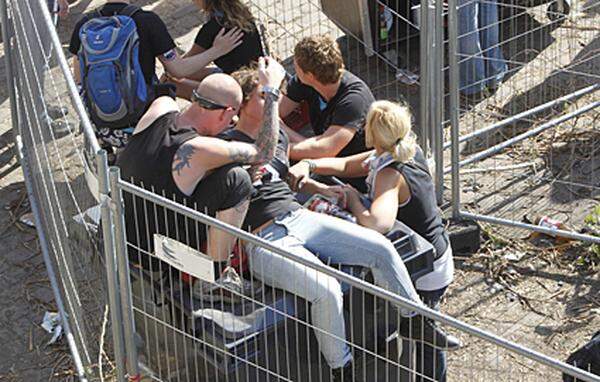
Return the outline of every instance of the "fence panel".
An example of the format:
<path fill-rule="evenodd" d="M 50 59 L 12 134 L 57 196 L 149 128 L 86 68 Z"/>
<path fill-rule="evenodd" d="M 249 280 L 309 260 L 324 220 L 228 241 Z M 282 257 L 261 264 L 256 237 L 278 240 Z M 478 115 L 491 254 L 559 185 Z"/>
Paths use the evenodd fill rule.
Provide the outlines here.
<path fill-rule="evenodd" d="M 98 147 L 68 67 L 45 0 L 18 1 L 4 0 L 1 5 L 4 48 L 8 70 L 13 116 L 13 132 L 20 151 L 20 157 L 44 257 L 65 333 L 74 361 L 74 369 L 82 380 L 112 375 L 114 366 L 109 338 L 104 338 L 109 326 L 107 314 L 106 284 L 101 244 L 98 233 L 99 215 L 94 157 Z"/>
<path fill-rule="evenodd" d="M 367 269 L 344 265 L 331 266 L 306 259 L 248 233 L 236 229 L 208 216 L 127 182 L 115 179 L 112 183 L 117 215 L 124 216 L 126 235 L 122 235 L 121 258 L 129 257 L 132 305 L 123 309 L 132 311 L 139 342 L 140 359 L 145 366 L 143 371 L 157 380 L 266 381 L 329 381 L 338 380 L 323 353 L 335 358 L 335 350 L 348 349 L 353 358 L 354 381 L 440 380 L 441 358 L 429 356 L 433 350 L 417 342 L 399 341 L 399 313 L 413 311 L 438 321 L 442 327 L 458 336 L 463 342 L 462 349 L 447 353 L 447 374 L 451 380 L 488 381 L 561 381 L 563 371 L 588 381 L 596 381 L 600 379 L 555 360 L 444 315 L 371 284 L 372 276 Z M 254 258 L 249 257 L 249 271 L 241 273 L 249 286 L 245 294 L 238 293 L 230 284 L 214 283 L 213 263 L 202 253 L 204 229 L 224 230 L 245 242 L 276 254 L 278 266 L 272 267 L 269 263 L 253 264 Z M 284 271 L 281 263 L 296 269 L 278 289 L 263 278 Z M 424 330 L 424 324 L 416 325 L 420 317 L 402 318 L 411 328 L 412 337 Z M 336 307 L 337 298 L 343 299 L 343 306 Z M 311 304 L 299 295 L 314 299 Z"/>
<path fill-rule="evenodd" d="M 600 144 L 598 125 L 600 58 L 598 47 L 599 3 L 580 1 L 522 2 L 516 0 L 494 1 L 456 1 L 450 3 L 456 8 L 456 24 L 450 70 L 455 66 L 456 76 L 450 75 L 450 88 L 456 92 L 448 117 L 456 121 L 457 135 L 453 137 L 458 153 L 452 166 L 456 180 L 453 186 L 455 215 L 502 225 L 497 230 L 510 237 L 522 236 L 529 230 L 555 234 L 558 228 L 560 236 L 599 243 L 600 239 L 591 227 L 586 227 L 586 218 L 594 215 L 600 193 L 600 177 L 598 151 Z M 465 24 L 476 10 L 480 15 L 469 24 Z M 451 144 L 449 139 L 444 147 L 449 148 Z"/>
<path fill-rule="evenodd" d="M 289 70 L 293 73 L 293 52 L 295 44 L 304 37 L 319 34 L 328 34 L 337 39 L 343 54 L 346 68 L 361 78 L 371 89 L 376 99 L 402 100 L 409 103 L 414 112 L 418 134 L 424 147 L 428 147 L 431 135 L 429 122 L 436 107 L 428 107 L 429 103 L 440 98 L 435 95 L 434 82 L 430 79 L 438 66 L 441 71 L 442 50 L 435 48 L 435 33 L 418 33 L 434 23 L 434 6 L 420 7 L 419 2 L 408 0 L 285 0 L 281 1 L 249 0 L 249 4 L 253 13 L 265 28 L 271 54 L 283 60 Z"/>
<path fill-rule="evenodd" d="M 11 65 L 13 121 L 42 247 L 78 374 L 82 378 L 105 377 L 116 369 L 117 379 L 123 379 L 125 355 L 129 377 L 138 378 L 137 360 L 148 366 L 144 373 L 161 380 L 332 380 L 332 372 L 319 351 L 317 337 L 345 343 L 355 358 L 357 380 L 436 380 L 427 370 L 439 367 L 439 360 L 425 359 L 422 346 L 396 339 L 398 308 L 411 309 L 439 321 L 449 331 L 461 337 L 464 349 L 448 354 L 448 374 L 451 380 L 560 380 L 563 371 L 587 381 L 599 380 L 550 358 L 410 302 L 364 281 L 367 271 L 310 264 L 239 230 L 232 233 L 307 267 L 305 273 L 296 275 L 298 283 L 307 282 L 310 269 L 328 286 L 340 284 L 344 295 L 345 338 L 316 326 L 309 302 L 246 275 L 253 288 L 252 296 L 237 296 L 237 303 L 223 303 L 223 294 L 235 292 L 223 288 L 204 296 L 185 270 L 162 261 L 147 262 L 156 252 L 139 244 L 162 228 L 162 233 L 199 250 L 201 223 L 216 229 L 229 229 L 218 222 L 118 180 L 113 182 L 110 200 L 106 159 L 96 157 L 99 149 L 65 61 L 44 0 L 3 0 L 1 10 L 5 53 Z M 451 55 L 451 106 L 445 115 L 442 86 L 444 6 L 433 1 L 421 8 L 411 3 L 362 1 L 351 4 L 311 0 L 271 2 L 252 0 L 253 11 L 268 29 L 272 50 L 289 64 L 293 46 L 301 36 L 327 32 L 339 38 L 348 68 L 363 78 L 378 98 L 407 99 L 420 119 L 422 139 L 431 137 L 435 151 L 442 150 L 440 121 L 455 118 L 454 143 L 459 144 L 459 133 L 473 132 L 482 127 L 480 121 L 514 117 L 504 125 L 518 131 L 522 122 L 542 130 L 562 114 L 571 123 L 574 141 L 552 149 L 544 159 L 545 172 L 535 179 L 542 184 L 577 196 L 584 210 L 598 194 L 597 147 L 595 103 L 588 97 L 597 96 L 597 2 L 570 4 L 578 16 L 565 21 L 554 9 L 545 20 L 541 5 L 501 4 L 509 12 L 508 20 L 500 22 L 505 40 L 500 44 L 510 69 L 495 95 L 473 105 L 472 97 L 458 100 L 460 60 L 469 58 Z M 499 175 L 485 181 L 493 186 L 489 195 L 473 186 L 475 197 L 501 203 L 501 208 L 482 203 L 474 210 L 479 218 L 503 216 L 505 206 L 512 211 L 510 224 L 515 224 L 521 204 L 541 210 L 540 205 L 509 200 L 505 189 L 515 194 L 521 190 L 503 185 Z M 515 171 L 530 166 L 515 155 L 501 160 L 494 156 L 490 172 L 512 171 L 517 180 L 529 175 Z M 142 211 L 143 219 L 123 228 L 119 192 Z M 341 18 L 340 6 L 353 7 L 362 15 L 358 22 Z M 104 242 L 98 242 L 99 199 L 103 202 Z M 110 321 L 115 344 L 116 367 L 111 363 L 113 347 L 105 344 Z M 559 97 L 582 101 L 558 114 Z M 545 119 L 532 118 L 534 106 L 547 104 Z M 526 83 L 538 71 L 549 74 L 548 80 Z M 450 43 L 457 45 L 462 35 L 449 31 Z M 528 147 L 520 144 L 521 153 L 547 142 L 536 141 Z M 556 161 L 570 165 L 553 172 Z M 503 99 L 518 97 L 501 110 Z M 463 196 L 461 206 L 474 206 Z M 476 177 L 482 169 L 467 169 Z M 417 42 L 416 27 L 423 29 Z M 488 124 L 488 132 L 498 128 Z"/>

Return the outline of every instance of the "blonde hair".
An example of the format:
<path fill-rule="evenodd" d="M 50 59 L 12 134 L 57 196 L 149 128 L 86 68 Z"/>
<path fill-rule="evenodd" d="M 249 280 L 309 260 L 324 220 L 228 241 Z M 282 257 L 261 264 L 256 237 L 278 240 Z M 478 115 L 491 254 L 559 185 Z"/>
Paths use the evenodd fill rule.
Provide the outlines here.
<path fill-rule="evenodd" d="M 220 12 L 223 16 L 222 19 L 223 27 L 228 28 L 236 27 L 246 32 L 253 32 L 256 28 L 255 23 L 255 19 L 250 10 L 246 5 L 239 0 L 203 0 L 204 6 L 204 11 L 211 15 L 219 14 Z M 195 0 L 197 4 L 201 5 L 198 0 Z"/>
<path fill-rule="evenodd" d="M 344 68 L 344 63 L 341 51 L 336 41 L 327 35 L 317 35 L 303 38 L 295 47 L 294 52 L 294 58 L 298 66 L 306 73 L 312 73 L 316 80 L 323 84 L 334 84 L 341 78 Z"/>
<path fill-rule="evenodd" d="M 402 163 L 410 161 L 414 157 L 417 150 L 417 143 L 415 134 L 411 131 L 411 121 L 412 117 L 409 106 L 388 101 L 376 101 L 371 105 L 366 118 L 366 127 L 365 132 L 366 144 L 368 148 L 373 148 L 376 144 L 383 150 L 392 154 L 393 159 Z"/>

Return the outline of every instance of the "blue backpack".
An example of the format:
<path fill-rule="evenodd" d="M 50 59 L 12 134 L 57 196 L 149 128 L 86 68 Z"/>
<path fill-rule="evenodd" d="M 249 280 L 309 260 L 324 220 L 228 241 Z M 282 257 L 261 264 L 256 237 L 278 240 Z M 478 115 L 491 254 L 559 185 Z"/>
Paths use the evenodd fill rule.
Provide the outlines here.
<path fill-rule="evenodd" d="M 89 16 L 87 21 L 82 26 L 79 33 L 81 46 L 78 54 L 82 79 L 83 97 L 92 121 L 97 127 L 122 128 L 134 126 L 146 109 L 147 104 L 151 98 L 151 88 L 146 84 L 139 60 L 139 38 L 136 25 L 132 17 L 140 8 L 128 4 L 118 15 L 106 17 L 97 11 Z"/>

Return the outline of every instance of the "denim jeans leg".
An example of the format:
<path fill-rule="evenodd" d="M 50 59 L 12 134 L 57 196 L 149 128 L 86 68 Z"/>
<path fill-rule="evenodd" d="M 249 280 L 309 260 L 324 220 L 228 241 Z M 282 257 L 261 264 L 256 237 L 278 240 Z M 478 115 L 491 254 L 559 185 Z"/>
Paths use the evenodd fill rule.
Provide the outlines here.
<path fill-rule="evenodd" d="M 498 13 L 498 4 L 494 1 L 482 1 L 479 6 L 479 25 L 483 28 L 480 33 L 481 46 L 485 60 L 485 71 L 487 80 L 499 82 L 503 79 L 504 75 L 507 70 L 507 66 L 505 62 L 500 44 L 500 33 Z"/>
<path fill-rule="evenodd" d="M 402 260 L 389 240 L 382 235 L 374 231 L 340 219 L 306 210 L 301 210 L 296 219 L 286 226 L 290 235 L 298 237 L 305 243 L 305 247 L 327 263 L 354 265 L 367 267 L 371 269 L 375 279 L 375 283 L 412 301 L 420 303 L 421 301 L 415 289 L 409 274 Z M 403 310 L 403 314 L 410 315 L 410 310 Z"/>
<path fill-rule="evenodd" d="M 480 1 L 476 0 L 458 0 L 458 33 L 459 37 L 458 41 L 459 67 L 459 87 L 461 92 L 465 94 L 471 94 L 479 92 L 484 89 L 485 69 L 480 41 L 478 17 Z"/>
<path fill-rule="evenodd" d="M 311 302 L 311 313 L 312 323 L 318 330 L 314 331 L 322 354 L 331 368 L 338 368 L 344 366 L 351 358 L 350 350 L 345 341 L 345 326 L 343 314 L 343 297 L 340 283 L 334 278 L 314 270 L 290 259 L 283 257 L 265 249 L 248 243 L 246 247 L 249 259 L 249 266 L 252 273 L 266 284 L 276 288 L 285 290 Z M 303 243 L 296 238 L 287 235 L 285 227 L 274 224 L 262 231 L 260 236 L 304 259 L 314 263 L 322 264 L 318 258 L 309 251 L 303 247 Z"/>
<path fill-rule="evenodd" d="M 417 375 L 416 382 L 429 381 L 446 382 L 446 371 L 447 367 L 446 360 L 446 352 L 418 342 L 416 345 L 416 365 Z M 446 287 L 432 291 L 418 291 L 424 303 L 431 308 L 439 311 L 441 299 L 447 288 Z"/>

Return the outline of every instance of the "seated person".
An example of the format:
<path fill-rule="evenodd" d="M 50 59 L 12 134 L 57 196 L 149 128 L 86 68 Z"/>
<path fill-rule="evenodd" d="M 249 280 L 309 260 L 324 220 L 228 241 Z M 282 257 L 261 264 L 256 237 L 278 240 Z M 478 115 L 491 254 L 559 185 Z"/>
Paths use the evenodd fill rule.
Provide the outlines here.
<path fill-rule="evenodd" d="M 318 174 L 350 177 L 367 175 L 368 192 L 367 197 L 370 205 L 365 206 L 361 201 L 361 194 L 350 186 L 343 187 L 347 207 L 357 219 L 359 224 L 385 234 L 391 230 L 396 219 L 400 220 L 427 240 L 434 246 L 436 254 L 433 271 L 416 280 L 416 288 L 423 301 L 438 310 L 442 296 L 453 279 L 454 266 L 451 246 L 436 201 L 433 181 L 424 156 L 411 129 L 411 114 L 408 107 L 387 101 L 377 101 L 371 105 L 366 122 L 366 145 L 374 151 L 343 158 L 327 158 L 301 161 L 290 169 L 293 180 L 302 182 L 312 171 Z M 419 357 L 423 353 L 423 362 L 419 358 L 417 365 L 425 365 L 425 369 L 419 371 L 436 380 L 445 380 L 446 366 L 444 353 L 427 346 L 422 350 L 416 350 Z M 340 192 L 339 186 L 332 186 L 331 192 Z M 435 364 L 437 370 L 432 370 Z"/>
<path fill-rule="evenodd" d="M 313 36 L 302 39 L 296 46 L 294 52 L 294 63 L 296 74 L 288 83 L 287 92 L 280 103 L 280 117 L 284 118 L 296 108 L 303 101 L 308 103 L 311 126 L 316 136 L 308 138 L 286 128 L 291 140 L 290 158 L 297 161 L 301 159 L 352 155 L 366 151 L 364 139 L 364 122 L 367 111 L 374 98 L 368 86 L 360 79 L 345 69 L 341 52 L 337 43 L 328 36 Z M 361 190 L 366 191 L 364 179 L 350 179 L 351 184 Z"/>
<path fill-rule="evenodd" d="M 216 71 L 220 71 L 230 74 L 242 67 L 249 66 L 257 61 L 259 57 L 266 54 L 260 34 L 250 9 L 240 0 L 193 0 L 196 5 L 207 14 L 208 20 L 200 29 L 191 48 L 183 57 L 189 57 L 203 53 L 214 45 L 215 41 L 223 31 L 237 30 L 243 32 L 243 37 L 237 42 L 235 47 L 228 53 L 214 60 L 216 67 L 211 65 L 183 78 L 168 78 L 169 82 L 177 84 L 177 95 L 184 98 L 189 99 L 191 95 L 191 91 L 197 87 L 198 81 L 202 80 L 205 76 Z"/>
<path fill-rule="evenodd" d="M 155 100 L 138 124 L 127 146 L 118 156 L 117 164 L 121 169 L 123 179 L 180 203 L 217 217 L 221 221 L 239 227 L 245 217 L 251 188 L 251 181 L 247 172 L 237 164 L 258 164 L 270 160 L 275 152 L 278 130 L 278 119 L 277 115 L 278 93 L 265 90 L 264 122 L 260 128 L 260 137 L 253 143 L 228 142 L 214 137 L 230 125 L 233 116 L 237 114 L 242 98 L 242 92 L 237 82 L 227 74 L 212 74 L 202 81 L 194 93 L 194 102 L 182 112 L 171 97 L 161 97 Z M 146 270 L 150 265 L 146 253 L 152 253 L 153 234 L 158 233 L 176 239 L 189 246 L 200 249 L 200 244 L 207 241 L 208 247 L 206 252 L 216 263 L 217 272 L 225 267 L 235 238 L 217 229 L 209 229 L 207 235 L 198 223 L 178 217 L 138 198 L 134 203 L 130 194 L 125 200 L 126 229 L 129 240 L 139 251 L 129 255 L 132 261 L 140 261 Z M 260 83 L 265 89 L 278 88 L 285 76 L 285 71 L 276 61 L 269 58 L 261 58 L 259 62 Z"/>
<path fill-rule="evenodd" d="M 169 90 L 163 87 L 157 88 L 158 80 L 155 71 L 157 57 L 166 70 L 174 76 L 183 77 L 193 74 L 211 62 L 229 51 L 238 45 L 242 34 L 235 30 L 230 31 L 230 33 L 221 33 L 210 49 L 205 50 L 202 54 L 186 58 L 179 56 L 175 48 L 175 44 L 164 23 L 158 15 L 151 11 L 140 9 L 131 16 L 136 25 L 139 41 L 138 59 L 146 84 L 150 90 L 149 106 L 156 96 L 162 95 Z M 73 70 L 76 83 L 81 84 L 82 75 L 78 55 L 81 46 L 80 31 L 85 23 L 94 17 L 120 15 L 129 4 L 130 0 L 107 0 L 105 4 L 99 8 L 85 14 L 76 24 L 73 30 L 68 51 L 75 55 L 73 62 Z M 124 147 L 135 124 L 131 126 L 119 126 L 98 128 L 96 132 L 101 147 L 113 147 L 117 149 Z"/>
<path fill-rule="evenodd" d="M 309 211 L 295 201 L 295 196 L 285 181 L 289 165 L 289 145 L 286 133 L 280 130 L 275 157 L 257 173 L 263 175 L 256 181 L 249 209 L 243 227 L 252 231 L 258 236 L 286 249 L 302 259 L 319 264 L 326 263 L 344 264 L 368 267 L 372 270 L 375 282 L 408 299 L 421 304 L 406 268 L 390 241 L 377 232 L 334 217 Z M 312 323 L 323 331 L 315 331 L 321 351 L 336 375 L 350 372 L 352 355 L 349 348 L 342 339 L 346 339 L 342 306 L 342 293 L 340 283 L 335 279 L 292 260 L 273 253 L 266 249 L 252 244 L 246 244 L 250 271 L 265 283 L 290 292 L 311 302 Z M 247 69 L 234 73 L 242 87 L 244 95 L 239 120 L 234 129 L 225 131 L 220 138 L 251 143 L 260 138 L 261 127 L 264 123 L 265 93 L 273 90 L 261 87 L 255 70 Z M 447 335 L 432 321 L 421 316 L 416 316 L 411 319 L 412 326 L 403 326 L 403 334 L 414 339 L 436 344 L 445 348 L 454 348 L 458 341 Z M 316 191 L 322 191 L 329 195 L 329 190 L 325 187 Z M 410 311 L 401 313 L 410 315 Z"/>

